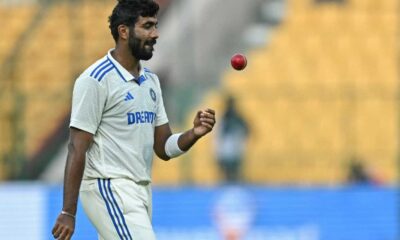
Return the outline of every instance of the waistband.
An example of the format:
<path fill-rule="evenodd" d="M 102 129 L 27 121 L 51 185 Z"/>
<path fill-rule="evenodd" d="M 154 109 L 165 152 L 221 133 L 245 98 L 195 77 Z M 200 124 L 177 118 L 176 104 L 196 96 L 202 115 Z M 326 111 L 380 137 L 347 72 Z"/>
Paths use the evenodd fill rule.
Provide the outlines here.
<path fill-rule="evenodd" d="M 110 180 L 112 182 L 128 182 L 133 183 L 131 182 L 138 184 L 136 185 L 147 186 L 151 184 L 151 182 L 149 181 L 144 180 L 140 181 L 135 181 L 131 179 L 127 178 L 97 178 L 93 179 L 82 179 L 82 182 L 88 183 L 92 182 L 96 182 L 100 179 L 101 180 Z"/>

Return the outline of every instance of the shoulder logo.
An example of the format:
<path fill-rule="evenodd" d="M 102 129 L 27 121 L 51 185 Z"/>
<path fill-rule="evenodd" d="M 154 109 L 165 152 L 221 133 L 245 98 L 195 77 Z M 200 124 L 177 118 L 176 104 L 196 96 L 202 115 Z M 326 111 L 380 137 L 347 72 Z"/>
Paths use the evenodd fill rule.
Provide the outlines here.
<path fill-rule="evenodd" d="M 149 92 L 151 97 L 154 102 L 156 101 L 156 93 L 155 92 L 151 87 Z"/>
<path fill-rule="evenodd" d="M 124 101 L 127 101 L 135 99 L 134 98 L 132 94 L 128 91 L 128 92 L 125 97 Z"/>
<path fill-rule="evenodd" d="M 105 75 L 114 69 L 114 65 L 108 58 L 104 60 L 104 61 L 97 65 L 95 69 L 91 72 L 90 76 L 94 78 L 98 81 L 100 82 L 104 77 Z"/>

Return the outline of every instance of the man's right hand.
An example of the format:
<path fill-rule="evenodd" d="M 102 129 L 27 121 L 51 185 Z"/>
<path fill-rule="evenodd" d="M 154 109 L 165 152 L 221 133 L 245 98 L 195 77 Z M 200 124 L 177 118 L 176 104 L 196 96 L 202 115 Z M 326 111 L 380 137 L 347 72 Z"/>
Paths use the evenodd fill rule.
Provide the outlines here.
<path fill-rule="evenodd" d="M 75 220 L 76 219 L 71 216 L 60 214 L 57 219 L 55 224 L 52 230 L 52 232 L 54 239 L 61 240 L 70 240 L 74 232 L 75 226 Z"/>

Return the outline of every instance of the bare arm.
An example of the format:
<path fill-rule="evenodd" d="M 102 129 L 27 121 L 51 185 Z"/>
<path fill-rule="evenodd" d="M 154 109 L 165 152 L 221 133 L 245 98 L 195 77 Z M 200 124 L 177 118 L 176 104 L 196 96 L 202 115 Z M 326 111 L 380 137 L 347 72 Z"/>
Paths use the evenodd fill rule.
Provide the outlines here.
<path fill-rule="evenodd" d="M 68 146 L 68 155 L 64 175 L 63 206 L 62 211 L 63 211 L 74 216 L 76 215 L 79 190 L 84 170 L 86 152 L 93 140 L 93 134 L 74 128 L 70 128 L 70 138 Z M 60 214 L 57 219 L 52 231 L 54 237 L 61 240 L 70 239 L 74 231 L 75 225 L 75 218 L 71 216 L 63 214 Z"/>
<path fill-rule="evenodd" d="M 186 151 L 190 149 L 196 141 L 205 135 L 210 132 L 215 124 L 215 111 L 211 109 L 205 109 L 207 110 L 197 112 L 193 122 L 193 128 L 186 131 L 179 137 L 178 142 L 178 146 L 182 151 Z M 164 160 L 169 160 L 170 158 L 165 152 L 165 144 L 167 140 L 172 134 L 169 123 L 162 125 L 155 128 L 155 137 L 154 150 L 158 157 Z"/>

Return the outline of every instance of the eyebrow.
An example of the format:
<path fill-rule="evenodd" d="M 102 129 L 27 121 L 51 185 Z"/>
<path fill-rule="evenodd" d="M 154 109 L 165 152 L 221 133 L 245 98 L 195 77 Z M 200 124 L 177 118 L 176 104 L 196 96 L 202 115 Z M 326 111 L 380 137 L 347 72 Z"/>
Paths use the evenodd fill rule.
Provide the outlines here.
<path fill-rule="evenodd" d="M 158 21 L 156 20 L 148 20 L 146 21 L 141 25 L 153 24 L 151 25 L 157 25 L 158 23 Z"/>

